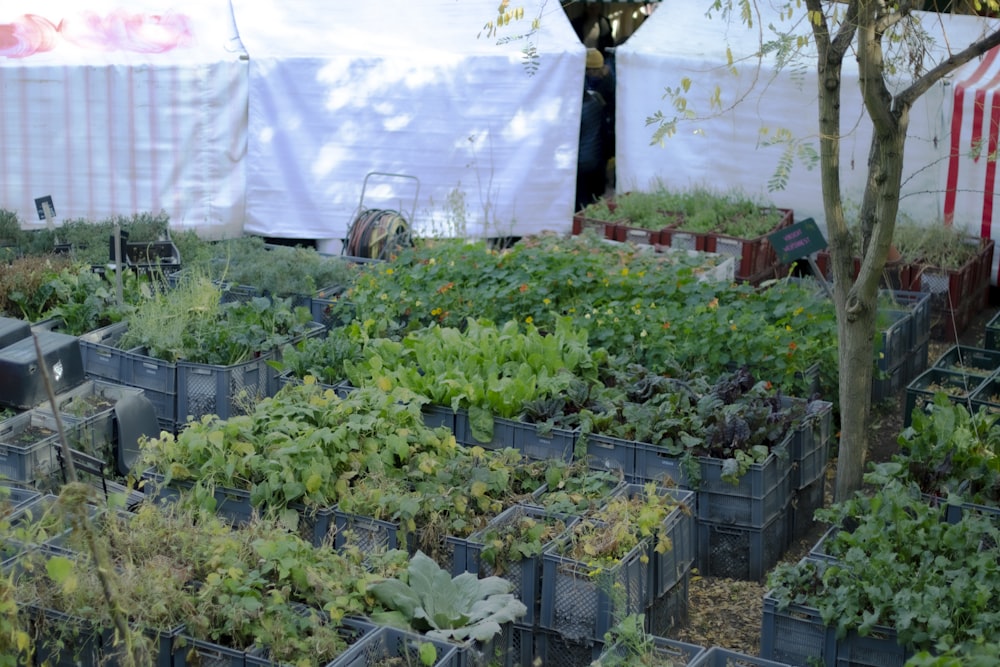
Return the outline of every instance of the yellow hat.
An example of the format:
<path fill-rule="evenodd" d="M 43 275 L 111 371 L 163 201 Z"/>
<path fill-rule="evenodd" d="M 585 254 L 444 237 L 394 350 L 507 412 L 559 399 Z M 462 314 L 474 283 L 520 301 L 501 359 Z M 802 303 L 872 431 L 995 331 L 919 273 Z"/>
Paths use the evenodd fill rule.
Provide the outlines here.
<path fill-rule="evenodd" d="M 588 48 L 586 56 L 586 69 L 601 69 L 604 65 L 604 60 L 602 54 L 596 48 Z"/>

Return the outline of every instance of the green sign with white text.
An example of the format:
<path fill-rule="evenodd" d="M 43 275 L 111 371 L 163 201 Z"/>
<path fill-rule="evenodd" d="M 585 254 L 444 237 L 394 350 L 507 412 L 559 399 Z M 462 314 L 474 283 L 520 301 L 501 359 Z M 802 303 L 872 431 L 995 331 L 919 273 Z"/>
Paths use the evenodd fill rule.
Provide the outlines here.
<path fill-rule="evenodd" d="M 806 218 L 787 227 L 782 228 L 770 233 L 768 239 L 777 254 L 780 263 L 786 264 L 802 257 L 808 256 L 827 247 L 827 243 L 813 218 Z"/>

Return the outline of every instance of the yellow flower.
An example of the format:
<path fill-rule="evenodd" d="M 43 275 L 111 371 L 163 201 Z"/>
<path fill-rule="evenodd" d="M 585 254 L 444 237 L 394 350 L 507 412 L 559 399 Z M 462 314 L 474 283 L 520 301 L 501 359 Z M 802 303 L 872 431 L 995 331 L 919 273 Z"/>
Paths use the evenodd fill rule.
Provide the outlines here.
<path fill-rule="evenodd" d="M 442 309 L 440 307 L 432 309 L 431 314 L 433 316 L 438 316 L 442 313 Z"/>
<path fill-rule="evenodd" d="M 429 264 L 432 265 L 436 264 L 436 259 L 433 257 L 432 256 L 429 260 Z"/>
<path fill-rule="evenodd" d="M 628 267 L 624 267 L 623 269 L 622 267 L 621 274 L 623 276 L 627 276 L 629 275 L 629 271 Z"/>
<path fill-rule="evenodd" d="M 391 267 L 390 267 L 385 270 L 386 275 L 393 275 L 394 273 L 394 269 Z"/>
<path fill-rule="evenodd" d="M 552 302 L 551 301 L 549 298 L 544 298 L 543 300 L 543 304 L 548 305 Z"/>
<path fill-rule="evenodd" d="M 525 318 L 525 322 L 530 325 L 533 321 L 533 317 L 529 315 Z"/>

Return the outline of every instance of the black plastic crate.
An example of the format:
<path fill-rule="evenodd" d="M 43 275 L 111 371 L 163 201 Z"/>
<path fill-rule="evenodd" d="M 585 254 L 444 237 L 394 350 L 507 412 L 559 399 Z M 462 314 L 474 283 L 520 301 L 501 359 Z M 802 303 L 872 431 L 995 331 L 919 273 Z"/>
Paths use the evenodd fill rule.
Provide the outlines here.
<path fill-rule="evenodd" d="M 907 384 L 903 418 L 905 427 L 910 424 L 912 412 L 915 408 L 920 408 L 932 401 L 935 394 L 941 392 L 946 393 L 952 402 L 969 405 L 970 397 L 987 379 L 982 376 L 931 367 Z"/>
<path fill-rule="evenodd" d="M 42 375 L 42 367 L 47 372 L 52 390 L 57 393 L 66 391 L 84 382 L 84 367 L 79 338 L 54 331 L 36 331 L 33 337 L 24 338 L 0 349 L 0 377 L 4 378 L 0 385 L 0 405 L 20 409 L 30 409 L 46 401 L 48 397 Z M 39 349 L 44 364 L 39 365 Z"/>
<path fill-rule="evenodd" d="M 932 367 L 963 373 L 970 375 L 987 376 L 994 374 L 1000 367 L 1000 350 L 993 350 L 964 345 L 954 345 L 943 352 L 933 363 Z"/>
<path fill-rule="evenodd" d="M 986 323 L 985 328 L 984 343 L 983 347 L 992 350 L 1000 350 L 1000 311 Z"/>
<path fill-rule="evenodd" d="M 32 328 L 27 321 L 14 318 L 0 317 L 0 349 L 26 338 L 31 334 Z"/>

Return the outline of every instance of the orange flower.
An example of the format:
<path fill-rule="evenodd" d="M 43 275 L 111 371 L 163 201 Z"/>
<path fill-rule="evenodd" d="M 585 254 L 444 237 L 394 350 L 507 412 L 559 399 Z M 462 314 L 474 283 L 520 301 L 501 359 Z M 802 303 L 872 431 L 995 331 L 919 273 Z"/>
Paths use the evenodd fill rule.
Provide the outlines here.
<path fill-rule="evenodd" d="M 529 288 L 527 284 L 521 284 L 518 290 L 522 293 L 526 292 Z"/>
<path fill-rule="evenodd" d="M 710 302 L 709 302 L 708 306 L 710 309 L 714 309 L 718 307 L 719 303 L 719 301 L 717 297 Z"/>
<path fill-rule="evenodd" d="M 795 342 L 793 341 L 791 342 L 790 342 L 788 346 L 790 350 L 794 350 L 797 349 L 797 346 Z"/>
<path fill-rule="evenodd" d="M 669 329 L 671 325 L 669 321 L 664 323 L 663 322 L 662 328 L 665 330 Z"/>
<path fill-rule="evenodd" d="M 450 282 L 445 285 L 439 288 L 438 287 L 437 293 L 442 294 L 448 291 L 454 287 L 454 282 Z"/>

